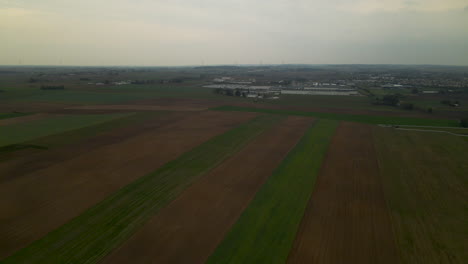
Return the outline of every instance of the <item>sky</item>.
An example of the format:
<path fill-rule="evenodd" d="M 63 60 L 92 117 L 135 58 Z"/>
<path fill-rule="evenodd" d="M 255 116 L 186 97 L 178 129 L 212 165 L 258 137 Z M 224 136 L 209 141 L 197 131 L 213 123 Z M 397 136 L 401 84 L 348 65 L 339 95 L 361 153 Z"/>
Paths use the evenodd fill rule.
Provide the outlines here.
<path fill-rule="evenodd" d="M 429 64 L 452 65 L 468 65 L 468 0 L 209 0 L 0 0 L 0 65 L 112 65 L 153 66 L 263 64 Z"/>

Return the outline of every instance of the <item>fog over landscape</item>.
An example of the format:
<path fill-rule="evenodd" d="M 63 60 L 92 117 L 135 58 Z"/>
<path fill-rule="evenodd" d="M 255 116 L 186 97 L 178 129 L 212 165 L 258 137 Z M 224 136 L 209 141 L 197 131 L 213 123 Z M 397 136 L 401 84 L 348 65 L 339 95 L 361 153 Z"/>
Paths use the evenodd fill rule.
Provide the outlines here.
<path fill-rule="evenodd" d="M 128 65 L 159 66 L 230 64 L 424 64 L 468 65 L 468 2 L 464 0 L 354 0 L 310 1 L 262 0 L 258 1 L 234 0 L 223 1 L 163 0 L 153 1 L 145 0 L 131 1 L 127 0 L 79 1 L 64 0 L 22 1 L 0 0 L 0 30 L 2 37 L 0 44 L 0 65 Z"/>

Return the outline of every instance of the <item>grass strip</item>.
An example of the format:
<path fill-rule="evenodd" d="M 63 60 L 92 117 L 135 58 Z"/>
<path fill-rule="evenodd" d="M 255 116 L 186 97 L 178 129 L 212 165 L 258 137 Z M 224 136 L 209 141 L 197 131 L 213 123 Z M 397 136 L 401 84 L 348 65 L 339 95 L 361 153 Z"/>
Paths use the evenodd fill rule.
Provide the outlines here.
<path fill-rule="evenodd" d="M 214 107 L 210 110 L 227 111 L 233 111 L 254 112 L 274 114 L 294 115 L 315 117 L 324 119 L 348 121 L 371 124 L 380 124 L 403 125 L 437 126 L 454 127 L 459 127 L 460 125 L 457 120 L 441 119 L 431 119 L 407 117 L 389 116 L 360 115 L 335 113 L 311 112 L 290 110 L 270 109 L 249 107 L 227 106 Z"/>
<path fill-rule="evenodd" d="M 172 200 L 198 176 L 206 172 L 239 150 L 250 140 L 281 120 L 279 116 L 260 116 L 218 136 L 213 138 L 185 153 L 178 158 L 166 164 L 156 171 L 141 178 L 126 186 L 61 227 L 4 260 L 3 263 L 96 263 L 129 236 L 150 217 L 161 208 Z"/>
<path fill-rule="evenodd" d="M 284 263 L 292 246 L 297 230 L 312 192 L 316 177 L 334 131 L 337 126 L 337 121 L 320 120 L 306 132 L 301 140 L 288 155 L 258 192 L 254 199 L 206 263 Z"/>

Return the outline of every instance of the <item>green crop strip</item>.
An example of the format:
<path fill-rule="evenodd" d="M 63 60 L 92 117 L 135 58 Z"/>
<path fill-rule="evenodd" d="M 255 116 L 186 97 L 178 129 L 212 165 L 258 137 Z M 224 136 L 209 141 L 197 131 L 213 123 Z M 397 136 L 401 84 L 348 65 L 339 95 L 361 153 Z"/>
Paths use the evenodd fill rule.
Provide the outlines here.
<path fill-rule="evenodd" d="M 239 150 L 250 140 L 280 121 L 283 118 L 276 116 L 260 116 L 218 136 L 211 139 L 187 152 L 176 159 L 167 163 L 159 169 L 131 183 L 69 222 L 6 259 L 1 263 L 95 263 L 126 239 L 151 216 L 173 199 L 199 176 L 211 169 L 231 155 Z"/>
<path fill-rule="evenodd" d="M 460 125 L 457 120 L 441 119 L 431 119 L 407 117 L 389 116 L 360 115 L 332 113 L 299 111 L 289 110 L 271 109 L 248 107 L 226 106 L 222 106 L 211 109 L 213 110 L 224 111 L 233 111 L 256 112 L 274 114 L 294 115 L 315 117 L 324 119 L 339 120 L 363 123 L 374 124 L 408 125 L 427 126 L 436 126 L 459 127 Z"/>
<path fill-rule="evenodd" d="M 247 209 L 243 213 L 231 230 L 206 263 L 285 263 L 297 230 L 312 192 L 316 177 L 332 136 L 337 125 L 337 121 L 320 120 L 307 131 L 305 135 L 275 171 L 258 193 Z"/>

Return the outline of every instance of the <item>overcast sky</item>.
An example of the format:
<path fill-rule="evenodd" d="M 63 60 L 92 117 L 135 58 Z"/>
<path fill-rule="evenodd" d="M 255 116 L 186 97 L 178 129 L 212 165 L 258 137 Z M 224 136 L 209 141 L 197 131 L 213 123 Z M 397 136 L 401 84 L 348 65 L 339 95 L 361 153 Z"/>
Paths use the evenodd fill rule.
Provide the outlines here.
<path fill-rule="evenodd" d="M 294 63 L 317 64 L 431 64 L 468 65 L 468 0 L 78 0 L 0 0 L 0 65 L 155 65 L 268 64 Z"/>

